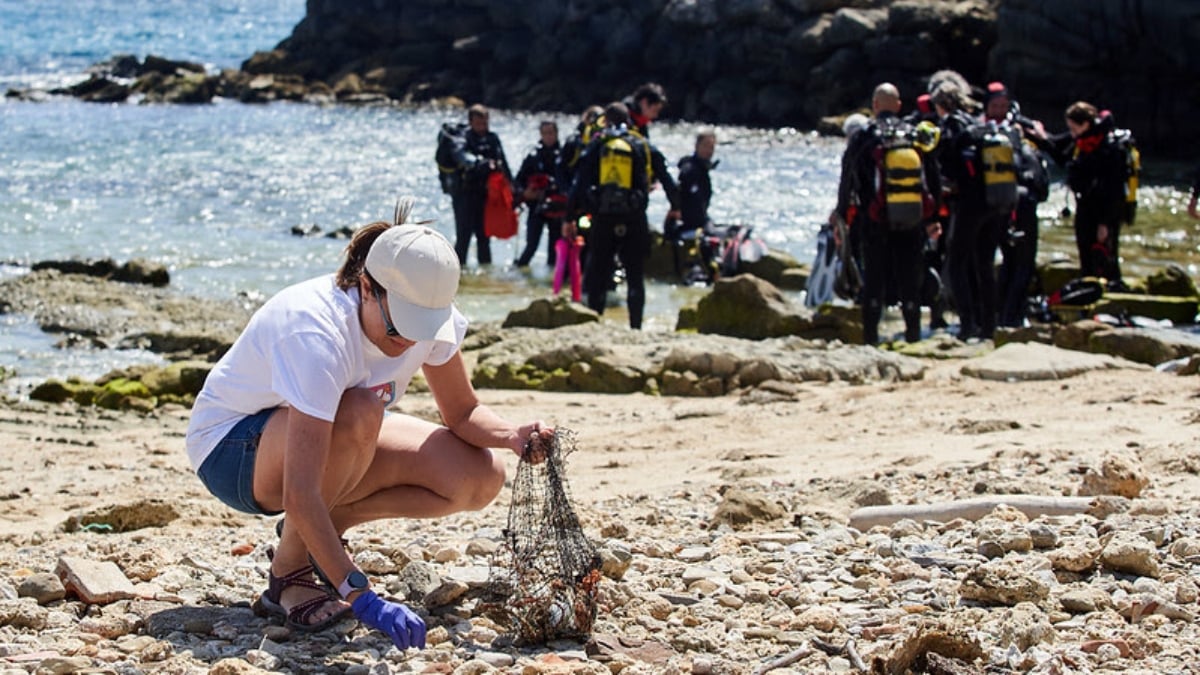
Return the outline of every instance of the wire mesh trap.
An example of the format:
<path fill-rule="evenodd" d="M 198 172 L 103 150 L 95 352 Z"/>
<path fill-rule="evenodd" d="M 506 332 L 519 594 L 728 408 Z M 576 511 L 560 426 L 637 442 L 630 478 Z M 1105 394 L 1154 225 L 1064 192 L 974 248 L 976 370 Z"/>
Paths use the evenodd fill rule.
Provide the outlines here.
<path fill-rule="evenodd" d="M 597 592 L 600 579 L 600 557 L 582 530 L 572 504 L 565 474 L 565 458 L 577 449 L 573 431 L 558 428 L 543 461 L 535 463 L 524 456 L 518 464 L 503 542 L 492 561 L 488 587 L 488 613 L 509 630 L 509 636 L 517 644 L 540 644 L 551 640 L 584 638 L 590 634 L 597 611 Z"/>

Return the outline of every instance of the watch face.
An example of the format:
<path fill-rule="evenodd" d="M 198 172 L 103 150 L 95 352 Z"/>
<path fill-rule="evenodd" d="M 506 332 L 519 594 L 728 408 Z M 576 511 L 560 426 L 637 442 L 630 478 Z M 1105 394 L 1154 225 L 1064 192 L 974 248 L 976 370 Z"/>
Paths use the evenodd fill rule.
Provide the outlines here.
<path fill-rule="evenodd" d="M 365 574 L 359 571 L 354 571 L 349 574 L 347 578 L 347 582 L 350 587 L 354 589 L 363 589 L 367 587 L 369 583 L 368 579 Z"/>

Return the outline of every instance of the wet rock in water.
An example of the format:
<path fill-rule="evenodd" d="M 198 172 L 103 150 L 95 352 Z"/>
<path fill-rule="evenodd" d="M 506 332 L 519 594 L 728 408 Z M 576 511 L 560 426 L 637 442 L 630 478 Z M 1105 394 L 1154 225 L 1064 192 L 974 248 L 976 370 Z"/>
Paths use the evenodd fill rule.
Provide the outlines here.
<path fill-rule="evenodd" d="M 553 329 L 563 326 L 599 322 L 600 316 L 595 311 L 583 305 L 571 302 L 562 296 L 550 299 L 537 299 L 524 309 L 511 311 L 502 323 L 502 328 L 519 327 L 517 326 L 546 329 Z"/>

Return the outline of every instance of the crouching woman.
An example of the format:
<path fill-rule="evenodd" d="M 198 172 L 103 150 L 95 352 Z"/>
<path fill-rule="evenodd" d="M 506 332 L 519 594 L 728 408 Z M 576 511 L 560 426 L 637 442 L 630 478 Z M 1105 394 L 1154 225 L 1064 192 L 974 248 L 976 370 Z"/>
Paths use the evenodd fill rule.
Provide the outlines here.
<path fill-rule="evenodd" d="M 287 513 L 271 563 L 267 589 L 254 604 L 258 612 L 280 616 L 290 628 L 307 632 L 322 629 L 352 613 L 365 624 L 386 633 L 400 649 L 425 646 L 425 625 L 420 617 L 405 606 L 379 597 L 346 551 L 343 535 L 355 525 L 386 518 L 432 518 L 487 506 L 502 488 L 505 476 L 503 460 L 488 448 L 507 448 L 518 455 L 548 449 L 554 431 L 535 421 L 518 424 L 504 419 L 480 402 L 471 384 L 460 349 L 468 323 L 453 304 L 461 269 L 454 247 L 439 233 L 422 225 L 407 224 L 413 201 L 402 200 L 393 223 L 378 222 L 359 229 L 348 246 L 339 272 L 302 282 L 278 292 L 256 312 L 232 347 L 213 368 L 193 408 L 187 439 L 187 455 L 205 486 L 223 503 L 246 513 L 264 515 Z M 398 412 L 385 414 L 385 408 L 403 394 L 416 371 L 422 370 L 444 422 L 442 426 Z"/>

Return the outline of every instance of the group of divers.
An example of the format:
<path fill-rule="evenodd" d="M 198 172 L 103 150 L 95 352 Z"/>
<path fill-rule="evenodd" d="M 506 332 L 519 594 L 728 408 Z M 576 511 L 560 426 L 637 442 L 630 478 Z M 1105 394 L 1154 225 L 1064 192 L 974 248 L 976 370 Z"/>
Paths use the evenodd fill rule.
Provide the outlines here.
<path fill-rule="evenodd" d="M 834 283 L 820 290 L 813 281 L 830 270 L 815 270 L 809 284 L 809 298 L 829 299 L 831 292 L 861 306 L 864 343 L 877 345 L 884 308 L 899 304 L 906 342 L 921 339 L 921 307 L 929 307 L 929 330 L 949 330 L 944 314 L 952 310 L 959 318 L 957 337 L 966 341 L 991 339 L 997 327 L 1022 326 L 1029 316 L 1029 288 L 1035 277 L 1038 235 L 1037 205 L 1049 197 L 1051 161 L 1065 169 L 1067 186 L 1075 198 L 1074 230 L 1081 276 L 1098 278 L 1108 289 L 1124 289 L 1119 262 L 1119 235 L 1135 219 L 1140 158 L 1131 132 L 1117 127 L 1112 114 L 1082 100 L 1065 108 L 1066 132 L 1049 135 L 1041 122 L 1025 116 L 1003 82 L 976 88 L 954 70 L 933 72 L 912 113 L 902 114 L 902 97 L 896 86 L 883 82 L 873 90 L 870 115 L 850 114 L 842 127 L 846 135 L 837 200 L 828 225 Z M 473 238 L 481 266 L 492 262 L 487 222 L 499 184 L 512 193 L 504 205 L 523 204 L 527 210 L 524 247 L 514 264 L 527 267 L 547 234 L 547 264 L 554 268 L 554 294 L 570 282 L 572 298 L 603 314 L 616 270 L 624 272 L 630 327 L 641 328 L 644 303 L 644 270 L 651 240 L 646 208 L 650 191 L 661 184 L 669 204 L 663 235 L 675 245 L 677 270 L 683 282 L 710 281 L 723 271 L 722 253 L 731 249 L 728 231 L 713 224 L 708 215 L 716 134 L 710 130 L 698 132 L 693 153 L 681 159 L 673 177 L 661 152 L 649 141 L 649 127 L 668 103 L 664 89 L 647 82 L 623 100 L 587 108 L 570 137 L 561 142 L 555 121 L 540 122 L 540 141 L 512 175 L 498 136 L 489 130 L 487 107 L 472 105 L 456 136 L 446 124 L 439 139 L 438 164 L 443 191 L 451 196 L 456 224 L 456 253 L 464 265 Z M 997 250 L 1004 261 L 996 272 Z M 505 181 L 488 181 L 498 173 Z"/>
<path fill-rule="evenodd" d="M 646 211 L 650 192 L 661 186 L 669 205 L 664 227 L 666 239 L 676 245 L 676 266 L 684 282 L 710 281 L 731 265 L 721 257 L 740 228 L 744 240 L 749 228 L 715 226 L 707 215 L 713 191 L 710 178 L 717 138 L 708 128 L 696 134 L 694 152 L 678 161 L 674 176 L 663 154 L 649 141 L 649 128 L 669 102 L 662 86 L 651 82 L 642 85 L 624 99 L 586 108 L 570 137 L 561 141 L 557 122 L 543 119 L 539 126 L 540 140 L 512 175 L 499 137 L 488 129 L 489 110 L 480 104 L 468 107 L 466 124 L 445 124 L 439 137 L 438 164 L 442 190 L 451 196 L 456 225 L 455 248 L 461 264 L 465 264 L 473 238 L 480 266 L 492 263 L 488 222 L 497 203 L 497 184 L 511 192 L 511 203 L 526 207 L 525 246 L 514 262 L 517 267 L 528 266 L 541 245 L 543 230 L 547 236 L 546 263 L 554 269 L 554 294 L 569 283 L 572 299 L 602 314 L 616 278 L 624 280 L 630 327 L 641 329 L 645 300 L 645 264 L 652 242 Z M 760 242 L 740 247 L 761 254 Z"/>

